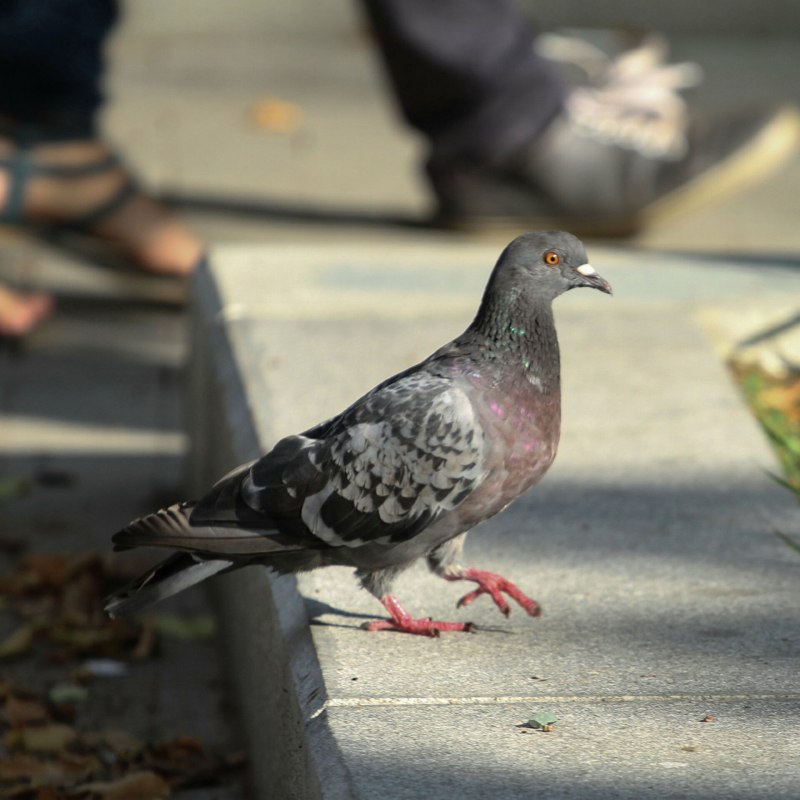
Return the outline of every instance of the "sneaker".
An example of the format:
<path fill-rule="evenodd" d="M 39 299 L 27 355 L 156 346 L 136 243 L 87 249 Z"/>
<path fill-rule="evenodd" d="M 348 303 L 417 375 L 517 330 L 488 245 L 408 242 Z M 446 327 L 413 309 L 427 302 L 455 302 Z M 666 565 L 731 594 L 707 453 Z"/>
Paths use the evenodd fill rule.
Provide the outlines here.
<path fill-rule="evenodd" d="M 515 162 L 502 169 L 474 163 L 460 163 L 428 170 L 439 204 L 439 223 L 459 228 L 525 227 L 566 228 L 579 235 L 623 236 L 635 233 L 644 226 L 679 213 L 686 213 L 764 178 L 794 152 L 800 135 L 800 116 L 793 107 L 744 111 L 704 122 L 692 119 L 679 91 L 697 83 L 700 69 L 690 64 L 665 65 L 663 40 L 653 38 L 610 64 L 597 84 L 573 88 L 562 112 Z"/>

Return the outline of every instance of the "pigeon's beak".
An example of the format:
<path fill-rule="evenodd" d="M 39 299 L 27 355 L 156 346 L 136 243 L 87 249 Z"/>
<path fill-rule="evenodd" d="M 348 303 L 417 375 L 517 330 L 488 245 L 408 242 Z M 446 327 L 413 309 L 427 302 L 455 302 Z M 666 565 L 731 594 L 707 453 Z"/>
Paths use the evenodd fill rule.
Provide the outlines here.
<path fill-rule="evenodd" d="M 576 273 L 574 286 L 594 288 L 610 295 L 612 294 L 612 289 L 610 284 L 600 276 L 591 264 L 586 263 L 575 268 Z"/>

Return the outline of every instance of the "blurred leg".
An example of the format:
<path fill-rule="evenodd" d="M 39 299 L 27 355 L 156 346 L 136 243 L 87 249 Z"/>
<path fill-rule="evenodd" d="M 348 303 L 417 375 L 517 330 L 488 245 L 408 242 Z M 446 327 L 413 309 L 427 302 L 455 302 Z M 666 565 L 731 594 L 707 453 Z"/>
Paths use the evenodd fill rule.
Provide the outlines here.
<path fill-rule="evenodd" d="M 593 86 L 566 89 L 549 62 L 536 55 L 531 27 L 513 0 L 363 0 L 405 120 L 429 139 L 430 149 L 427 170 L 438 205 L 438 222 L 458 227 L 566 228 L 584 235 L 628 235 L 656 219 L 690 211 L 761 179 L 791 155 L 798 139 L 798 114 L 791 108 L 739 109 L 734 113 L 702 121 L 684 110 L 679 72 L 664 61 L 665 52 L 653 41 L 630 55 L 620 75 L 611 67 Z M 653 147 L 653 123 L 664 125 L 676 147 Z"/>
<path fill-rule="evenodd" d="M 455 160 L 476 160 L 497 165 L 505 163 L 541 132 L 561 110 L 566 89 L 550 63 L 534 53 L 534 32 L 513 0 L 363 0 L 401 109 L 408 122 L 430 139 L 432 167 Z"/>
<path fill-rule="evenodd" d="M 85 232 L 116 244 L 140 267 L 156 273 L 186 275 L 196 266 L 201 250 L 201 243 L 170 210 L 135 186 L 128 171 L 112 157 L 111 151 L 99 138 L 97 119 L 103 100 L 103 46 L 117 16 L 116 0 L 5 0 L 0 5 L 0 219 L 6 223 L 35 222 L 81 224 Z"/>
<path fill-rule="evenodd" d="M 102 103 L 103 44 L 117 17 L 116 0 L 5 0 L 0 5 L 0 116 L 9 121 L 48 128 L 56 136 L 92 136 L 95 132 L 96 115 Z"/>

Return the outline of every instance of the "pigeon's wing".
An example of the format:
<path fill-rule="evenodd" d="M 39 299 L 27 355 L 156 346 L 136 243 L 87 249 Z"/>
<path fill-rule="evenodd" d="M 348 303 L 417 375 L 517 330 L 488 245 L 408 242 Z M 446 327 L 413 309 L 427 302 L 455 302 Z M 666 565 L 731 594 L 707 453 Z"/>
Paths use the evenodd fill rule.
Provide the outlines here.
<path fill-rule="evenodd" d="M 253 511 L 275 520 L 280 531 L 301 533 L 297 526 L 332 547 L 357 547 L 365 543 L 391 544 L 409 539 L 445 513 L 457 507 L 485 477 L 483 431 L 467 393 L 446 378 L 413 372 L 377 388 L 336 418 L 302 436 L 290 437 L 253 465 L 241 482 L 241 499 Z"/>

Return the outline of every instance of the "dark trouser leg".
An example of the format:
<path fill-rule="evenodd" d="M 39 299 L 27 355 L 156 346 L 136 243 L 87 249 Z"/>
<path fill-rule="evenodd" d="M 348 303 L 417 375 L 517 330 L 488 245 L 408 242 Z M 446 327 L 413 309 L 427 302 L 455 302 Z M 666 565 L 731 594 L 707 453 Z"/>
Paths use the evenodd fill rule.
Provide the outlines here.
<path fill-rule="evenodd" d="M 464 159 L 498 166 L 510 160 L 544 129 L 562 107 L 565 88 L 549 63 L 533 52 L 533 30 L 512 0 L 363 0 L 403 114 L 410 124 L 429 138 L 431 145 L 431 168 Z"/>
<path fill-rule="evenodd" d="M 0 4 L 0 116 L 9 121 L 46 128 L 56 136 L 92 136 L 95 131 L 96 114 L 103 100 L 101 81 L 103 68 L 102 45 L 117 16 L 116 0 L 3 0 Z"/>

